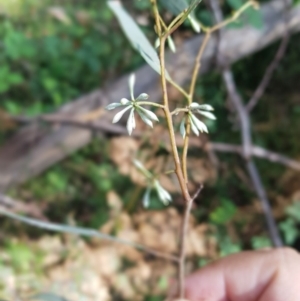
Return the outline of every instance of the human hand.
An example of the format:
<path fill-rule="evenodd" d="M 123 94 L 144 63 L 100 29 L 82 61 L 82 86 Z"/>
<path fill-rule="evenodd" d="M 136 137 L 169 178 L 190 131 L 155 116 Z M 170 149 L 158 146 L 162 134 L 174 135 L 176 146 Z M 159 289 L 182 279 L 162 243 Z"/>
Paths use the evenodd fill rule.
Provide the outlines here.
<path fill-rule="evenodd" d="M 300 301 L 300 255 L 292 249 L 288 248 L 281 248 L 272 250 L 250 251 L 244 252 L 228 256 L 206 266 L 199 271 L 188 277 L 186 281 L 186 298 L 190 301 Z"/>

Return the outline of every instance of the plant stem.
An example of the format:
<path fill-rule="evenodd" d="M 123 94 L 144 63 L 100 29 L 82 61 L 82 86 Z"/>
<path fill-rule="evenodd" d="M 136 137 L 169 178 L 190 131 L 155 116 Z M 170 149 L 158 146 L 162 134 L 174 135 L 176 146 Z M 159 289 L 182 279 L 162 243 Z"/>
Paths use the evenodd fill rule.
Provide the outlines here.
<path fill-rule="evenodd" d="M 163 109 L 165 108 L 164 105 L 159 104 L 157 103 L 145 101 L 138 101 L 137 104 L 140 105 L 148 105 L 158 107 Z"/>
<path fill-rule="evenodd" d="M 182 93 L 182 95 L 186 97 L 187 99 L 189 96 L 189 94 L 181 87 L 175 82 L 170 78 L 168 80 L 170 84 L 174 86 L 178 91 Z"/>
<path fill-rule="evenodd" d="M 194 96 L 195 88 L 198 74 L 200 70 L 201 66 L 201 59 L 204 53 L 204 51 L 206 47 L 211 35 L 211 31 L 209 29 L 206 33 L 202 43 L 195 60 L 195 65 L 192 76 L 189 93 L 189 103 L 190 105 L 192 101 Z"/>
<path fill-rule="evenodd" d="M 183 12 L 181 13 L 175 17 L 175 19 L 169 24 L 168 29 L 168 30 L 170 33 L 170 35 L 172 31 L 173 33 L 184 21 L 186 19 L 182 17 L 186 14 Z M 176 28 L 175 26 L 176 23 Z M 173 29 L 174 28 L 176 29 Z"/>
<path fill-rule="evenodd" d="M 188 112 L 190 111 L 188 109 L 184 108 L 177 108 L 169 114 L 174 115 L 175 115 L 181 112 L 189 113 Z"/>
<path fill-rule="evenodd" d="M 160 46 L 159 51 L 160 63 L 161 77 L 162 95 L 163 93 L 164 110 L 168 128 L 172 151 L 174 160 L 175 168 L 175 172 L 177 176 L 180 186 L 182 194 L 186 203 L 188 203 L 191 198 L 188 191 L 184 178 L 181 166 L 181 164 L 176 143 L 175 135 L 172 117 L 169 106 L 166 77 L 165 70 L 165 43 L 168 35 L 166 34 L 159 34 L 160 38 Z M 162 33 L 161 27 L 157 5 L 155 0 L 153 0 L 154 15 L 155 17 L 157 29 L 159 33 Z"/>
<path fill-rule="evenodd" d="M 204 51 L 211 35 L 211 32 L 208 30 L 200 47 L 195 61 L 195 65 L 192 76 L 189 93 L 188 98 L 188 102 L 189 106 L 192 102 L 194 97 L 195 88 L 198 74 L 201 67 L 201 58 L 203 57 Z M 187 119 L 186 130 L 186 135 L 184 141 L 182 157 L 182 166 L 184 177 L 186 184 L 188 183 L 187 166 L 187 156 L 189 143 L 190 129 L 190 123 L 189 119 Z"/>
<path fill-rule="evenodd" d="M 179 299 L 183 299 L 184 297 L 184 290 L 185 268 L 186 246 L 186 239 L 188 230 L 189 218 L 194 200 L 195 200 L 200 193 L 203 188 L 203 185 L 201 184 L 196 192 L 192 198 L 186 203 L 184 215 L 182 223 L 180 238 L 179 255 L 179 265 L 178 286 L 178 295 Z"/>

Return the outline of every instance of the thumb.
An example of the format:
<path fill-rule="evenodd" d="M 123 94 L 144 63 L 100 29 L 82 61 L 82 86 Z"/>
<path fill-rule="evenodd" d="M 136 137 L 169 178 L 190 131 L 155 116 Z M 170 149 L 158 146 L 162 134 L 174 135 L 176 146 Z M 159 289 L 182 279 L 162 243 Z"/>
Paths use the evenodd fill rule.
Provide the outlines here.
<path fill-rule="evenodd" d="M 264 251 L 254 251 L 244 252 L 226 257 L 208 265 L 186 279 L 186 298 L 191 301 L 286 301 L 284 300 L 295 301 L 300 300 L 300 291 L 299 287 L 300 271 L 300 257 L 298 253 L 288 248 Z"/>

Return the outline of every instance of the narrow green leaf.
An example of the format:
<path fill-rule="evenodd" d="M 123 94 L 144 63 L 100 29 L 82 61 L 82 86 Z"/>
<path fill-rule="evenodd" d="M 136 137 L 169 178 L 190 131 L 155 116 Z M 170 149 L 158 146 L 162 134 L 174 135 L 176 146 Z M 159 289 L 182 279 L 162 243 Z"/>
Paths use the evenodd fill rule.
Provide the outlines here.
<path fill-rule="evenodd" d="M 160 61 L 156 51 L 139 27 L 129 14 L 125 10 L 122 6 L 120 2 L 116 0 L 112 0 L 107 2 L 108 5 L 113 12 L 117 18 L 126 36 L 131 43 L 134 48 L 138 51 L 145 60 L 154 70 L 160 74 Z M 166 74 L 168 80 L 170 75 Z"/>
<path fill-rule="evenodd" d="M 188 9 L 188 13 L 190 13 L 199 5 L 202 0 L 192 0 L 190 4 Z"/>
<path fill-rule="evenodd" d="M 227 0 L 227 2 L 230 6 L 232 9 L 237 10 L 243 5 L 243 1 L 241 0 Z"/>
<path fill-rule="evenodd" d="M 193 11 L 202 0 L 192 0 L 190 4 L 185 0 L 171 0 L 173 1 L 167 0 L 160 0 L 160 1 L 165 8 L 169 11 L 176 16 L 177 15 L 178 15 L 184 11 L 186 11 L 185 15 L 185 19 L 189 17 L 189 19 L 193 28 L 198 32 L 200 31 L 200 25 L 198 29 L 198 22 L 195 17 Z"/>
<path fill-rule="evenodd" d="M 177 15 L 181 13 L 185 10 L 187 10 L 187 14 L 190 14 L 197 6 L 202 0 L 192 0 L 189 5 L 188 0 L 160 0 L 161 4 L 170 12 L 175 15 Z"/>
<path fill-rule="evenodd" d="M 170 12 L 176 16 L 177 15 L 184 11 L 186 9 L 188 9 L 189 5 L 187 1 L 185 0 L 160 0 L 161 4 Z"/>

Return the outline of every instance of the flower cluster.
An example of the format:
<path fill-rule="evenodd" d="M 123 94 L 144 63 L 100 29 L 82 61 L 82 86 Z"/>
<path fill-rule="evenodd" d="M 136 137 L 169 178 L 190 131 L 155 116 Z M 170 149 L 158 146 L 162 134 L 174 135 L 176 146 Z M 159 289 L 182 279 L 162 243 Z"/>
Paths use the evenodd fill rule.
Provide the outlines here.
<path fill-rule="evenodd" d="M 145 101 L 149 98 L 148 94 L 144 93 L 140 94 L 136 99 L 134 95 L 135 75 L 133 73 L 129 78 L 129 88 L 131 97 L 131 101 L 125 98 L 122 98 L 119 103 L 113 103 L 109 104 L 106 108 L 108 110 L 112 110 L 118 107 L 126 107 L 116 114 L 113 119 L 112 123 L 117 123 L 122 117 L 126 111 L 130 110 L 129 116 L 127 122 L 127 130 L 130 136 L 132 133 L 133 129 L 135 129 L 136 125 L 134 113 L 136 111 L 141 118 L 145 123 L 151 127 L 153 127 L 153 121 L 159 121 L 157 117 L 153 112 L 142 107 L 140 102 Z"/>
<path fill-rule="evenodd" d="M 199 136 L 199 132 L 204 132 L 208 133 L 208 130 L 205 124 L 196 117 L 194 113 L 197 113 L 206 117 L 210 119 L 215 120 L 216 119 L 215 115 L 208 111 L 213 111 L 213 107 L 207 104 L 199 104 L 194 102 L 193 101 L 188 108 L 188 112 L 181 122 L 180 127 L 180 132 L 183 137 L 187 136 L 186 135 L 186 121 L 188 117 L 188 119 L 190 123 L 192 131 L 198 136 Z"/>
<path fill-rule="evenodd" d="M 172 198 L 168 191 L 165 190 L 161 185 L 158 180 L 154 178 L 154 177 L 143 165 L 140 161 L 136 160 L 132 161 L 138 169 L 143 173 L 148 180 L 149 181 L 149 185 L 147 188 L 143 197 L 143 204 L 145 208 L 149 207 L 150 201 L 150 195 L 153 188 L 156 192 L 160 200 L 164 205 L 168 205 L 172 200 Z"/>

